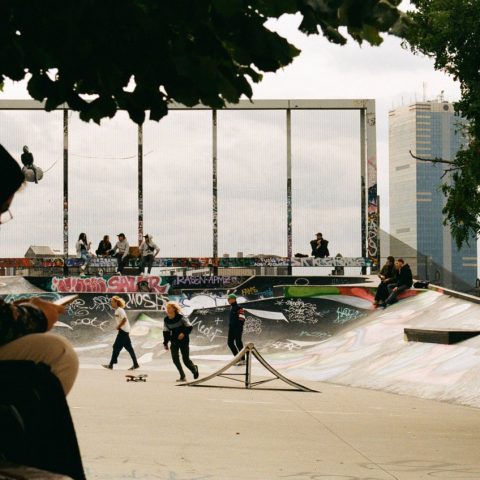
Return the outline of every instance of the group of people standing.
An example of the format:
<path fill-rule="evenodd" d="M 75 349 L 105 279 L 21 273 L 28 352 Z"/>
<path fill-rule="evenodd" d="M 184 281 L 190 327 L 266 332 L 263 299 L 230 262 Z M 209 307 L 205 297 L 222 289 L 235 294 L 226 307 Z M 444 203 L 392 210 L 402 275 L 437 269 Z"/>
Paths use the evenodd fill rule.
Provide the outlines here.
<path fill-rule="evenodd" d="M 386 263 L 382 268 L 379 274 L 381 281 L 377 289 L 375 297 L 374 306 L 386 308 L 387 306 L 396 302 L 398 295 L 411 287 L 413 283 L 413 276 L 409 265 L 405 263 L 403 259 L 399 258 L 395 261 L 394 256 L 389 256 Z"/>
<path fill-rule="evenodd" d="M 87 239 L 87 235 L 81 232 L 76 243 L 76 250 L 77 258 L 83 258 L 87 264 L 92 257 L 107 257 L 111 256 L 117 258 L 117 273 L 122 273 L 130 258 L 130 245 L 124 233 L 117 234 L 118 242 L 112 247 L 110 240 L 109 235 L 105 235 L 99 244 L 94 254 L 92 251 L 91 242 Z M 153 265 L 154 259 L 158 254 L 160 250 L 158 246 L 154 243 L 152 235 L 146 234 L 139 248 L 140 258 L 140 267 L 143 273 L 146 268 L 149 275 Z"/>

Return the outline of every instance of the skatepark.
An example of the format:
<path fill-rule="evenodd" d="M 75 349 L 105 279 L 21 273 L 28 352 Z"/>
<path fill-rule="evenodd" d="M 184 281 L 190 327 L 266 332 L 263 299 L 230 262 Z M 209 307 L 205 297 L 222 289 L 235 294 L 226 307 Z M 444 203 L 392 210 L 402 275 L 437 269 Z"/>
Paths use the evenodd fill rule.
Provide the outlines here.
<path fill-rule="evenodd" d="M 479 441 L 480 345 L 480 306 L 477 298 L 436 287 L 412 289 L 386 310 L 372 308 L 379 277 L 374 275 L 380 265 L 380 221 L 377 188 L 374 101 L 267 101 L 256 106 L 271 109 L 285 128 L 276 135 L 260 133 L 262 122 L 247 123 L 263 141 L 292 145 L 292 132 L 323 120 L 323 109 L 348 109 L 336 120 L 357 125 L 352 143 L 327 151 L 317 129 L 277 157 L 267 149 L 239 149 L 216 138 L 229 119 L 203 110 L 195 120 L 200 128 L 208 115 L 213 134 L 177 159 L 173 135 L 146 123 L 144 144 L 141 130 L 119 136 L 133 139 L 110 154 L 111 142 L 104 155 L 119 160 L 107 189 L 105 182 L 90 185 L 85 173 L 97 169 L 99 150 L 86 148 L 99 142 L 99 130 L 82 130 L 78 146 L 64 134 L 77 123 L 64 111 L 56 127 L 61 137 L 51 158 L 63 158 L 64 169 L 55 168 L 32 195 L 17 198 L 18 211 L 26 214 L 22 225 L 37 224 L 38 246 L 50 240 L 51 217 L 56 219 L 51 244 L 64 247 L 47 258 L 42 253 L 21 257 L 24 241 L 34 242 L 27 230 L 19 240 L 14 229 L 4 230 L 9 249 L 0 260 L 0 297 L 9 303 L 34 296 L 53 301 L 70 294 L 79 294 L 53 329 L 72 342 L 80 360 L 80 373 L 68 398 L 87 479 L 235 480 L 240 479 L 357 480 L 480 479 Z M 193 326 L 189 352 L 200 373 L 198 386 L 176 384 L 178 374 L 163 344 L 164 305 L 169 300 L 177 301 Z M 89 238 L 125 231 L 132 244 L 131 258 L 123 275 L 113 275 L 118 265 L 114 257 L 75 258 L 70 249 L 78 233 L 88 227 Z M 101 367 L 108 362 L 116 334 L 111 297 L 121 296 L 132 328 L 130 335 L 146 382 L 126 382 L 131 360 L 123 351 L 113 371 Z M 248 366 L 234 366 L 227 344 L 230 293 L 235 293 L 246 314 L 243 343 L 252 343 L 268 364 L 269 371 L 254 357 Z M 296 256 L 295 251 L 307 251 L 318 209 L 318 192 L 328 192 L 334 180 L 342 179 L 341 193 L 322 202 L 322 230 L 329 233 L 333 257 Z M 217 173 L 217 153 L 232 164 L 237 160 L 245 171 L 270 157 L 285 160 L 282 167 L 272 164 L 268 179 L 259 175 L 248 189 L 238 180 L 217 189 L 218 178 L 227 178 L 221 162 Z M 152 276 L 140 274 L 139 246 L 146 232 L 155 232 L 165 257 L 155 257 Z M 183 188 L 172 196 L 199 209 L 170 208 L 156 193 L 157 178 L 168 178 Z M 42 205 L 42 189 L 49 184 L 59 197 L 50 210 L 35 210 L 32 205 Z M 151 151 L 164 152 L 170 144 L 172 163 L 160 170 L 158 155 L 147 156 Z M 440 340 L 443 336 L 471 335 L 455 343 Z M 322 158 L 338 166 L 325 176 Z M 272 372 L 312 391 L 295 389 Z M 423 339 L 408 337 L 408 330 L 423 331 Z M 123 197 L 122 178 L 128 179 L 129 197 Z M 204 204 L 195 194 L 197 188 L 206 194 Z M 336 155 L 345 152 L 345 171 Z M 185 177 L 191 179 L 191 186 L 183 189 Z M 200 164 L 196 149 L 205 153 Z M 28 102 L 22 108 L 41 108 Z M 139 156 L 123 155 L 133 149 Z M 112 124 L 106 129 L 119 135 Z M 220 377 L 214 373 L 228 366 Z M 200 244 L 192 243 L 192 231 Z"/>
<path fill-rule="evenodd" d="M 371 307 L 377 282 L 374 277 L 347 278 L 351 283 L 332 285 L 331 277 L 306 278 L 271 282 L 267 289 L 268 278 L 233 279 L 225 288 L 184 288 L 164 287 L 164 293 L 123 292 L 132 326 L 132 339 L 142 368 L 137 372 L 149 374 L 146 383 L 125 382 L 130 359 L 124 352 L 113 372 L 100 367 L 108 359 L 114 337 L 113 317 L 108 301 L 113 292 L 82 292 L 54 331 L 72 340 L 80 359 L 80 374 L 69 400 L 88 478 L 235 479 L 239 478 L 366 479 L 480 478 L 478 455 L 480 337 L 476 336 L 454 344 L 408 341 L 404 329 L 480 331 L 478 299 L 433 287 L 427 290 L 414 290 L 386 310 Z M 246 312 L 244 343 L 252 342 L 268 363 L 280 374 L 317 392 L 299 392 L 278 379 L 247 390 L 242 383 L 245 367 L 233 366 L 227 370 L 240 382 L 221 376 L 197 386 L 180 386 L 174 382 L 178 374 L 162 343 L 162 303 L 171 298 L 179 301 L 194 328 L 191 337 L 191 357 L 199 367 L 201 380 L 233 360 L 226 344 L 227 292 L 236 292 Z M 2 296 L 9 290 L 8 300 L 27 294 L 53 298 L 71 293 L 47 287 L 61 282 L 43 280 L 43 290 L 25 278 L 3 278 Z M 261 381 L 272 376 L 253 358 L 251 376 Z"/>

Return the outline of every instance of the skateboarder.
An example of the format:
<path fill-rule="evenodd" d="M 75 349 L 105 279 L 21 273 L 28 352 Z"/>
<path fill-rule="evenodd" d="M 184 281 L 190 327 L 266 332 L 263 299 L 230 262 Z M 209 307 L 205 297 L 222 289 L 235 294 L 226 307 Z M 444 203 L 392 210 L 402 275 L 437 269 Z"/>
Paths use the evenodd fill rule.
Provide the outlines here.
<path fill-rule="evenodd" d="M 165 341 L 163 343 L 166 350 L 169 350 L 168 343 L 170 342 L 171 357 L 180 375 L 176 382 L 186 382 L 186 377 L 179 358 L 179 351 L 181 352 L 184 365 L 192 372 L 194 379 L 197 379 L 199 375 L 198 366 L 193 363 L 189 356 L 189 335 L 192 330 L 192 326 L 188 320 L 181 313 L 180 306 L 175 302 L 171 301 L 166 303 L 166 316 L 164 320 L 163 336 Z"/>
<path fill-rule="evenodd" d="M 228 294 L 227 301 L 231 306 L 229 318 L 229 324 L 228 339 L 227 344 L 235 357 L 243 348 L 242 338 L 245 319 L 245 313 L 243 308 L 238 305 L 237 300 L 237 296 L 234 294 Z M 245 365 L 245 360 L 243 356 L 242 359 L 236 365 Z"/>
<path fill-rule="evenodd" d="M 115 308 L 115 319 L 117 324 L 116 328 L 118 332 L 117 336 L 113 345 L 113 349 L 110 363 L 102 366 L 108 369 L 113 369 L 113 365 L 117 363 L 118 356 L 124 347 L 130 355 L 133 365 L 127 370 L 134 370 L 140 368 L 131 342 L 129 333 L 131 329 L 128 318 L 124 309 L 125 305 L 125 301 L 119 296 L 113 296 L 111 300 L 111 305 L 114 310 Z"/>

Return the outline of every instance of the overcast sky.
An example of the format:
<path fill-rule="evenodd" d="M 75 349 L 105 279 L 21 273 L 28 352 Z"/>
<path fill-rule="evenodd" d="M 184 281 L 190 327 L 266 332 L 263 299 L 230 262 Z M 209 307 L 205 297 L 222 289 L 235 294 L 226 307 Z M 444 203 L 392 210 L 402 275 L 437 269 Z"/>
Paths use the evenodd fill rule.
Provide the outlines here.
<path fill-rule="evenodd" d="M 262 83 L 254 86 L 254 99 L 375 99 L 377 116 L 378 189 L 382 204 L 381 228 L 389 230 L 388 193 L 388 109 L 422 99 L 434 99 L 443 91 L 445 100 L 454 101 L 459 98 L 459 86 L 449 77 L 434 70 L 432 60 L 414 55 L 402 48 L 398 39 L 389 36 L 380 47 L 359 46 L 351 40 L 344 47 L 333 45 L 320 36 L 307 37 L 298 32 L 299 17 L 289 16 L 268 24 L 303 51 L 292 65 L 275 74 L 266 74 Z M 219 112 L 219 253 L 261 253 L 286 254 L 286 228 L 285 133 L 284 114 L 280 112 Z M 211 217 L 211 129 L 209 112 L 173 112 L 159 124 L 148 122 L 144 128 L 145 144 L 145 231 L 154 235 L 164 256 L 209 256 L 212 250 Z M 308 252 L 308 241 L 320 229 L 330 241 L 330 254 L 340 252 L 346 256 L 360 255 L 359 234 L 360 230 L 358 145 L 359 141 L 358 114 L 351 112 L 310 113 L 294 112 L 292 119 L 294 252 Z M 70 119 L 70 250 L 81 230 L 86 232 L 96 244 L 105 232 L 113 236 L 121 231 L 136 245 L 136 128 L 122 112 L 99 127 L 79 121 L 73 112 Z M 62 118 L 60 112 L 0 112 L 0 141 L 19 159 L 22 145 L 29 144 L 38 163 L 47 168 L 54 164 L 39 186 L 31 186 L 16 198 L 13 211 L 16 222 L 0 229 L 0 256 L 22 256 L 29 244 L 47 244 L 62 249 Z M 24 85 L 7 82 L 0 99 L 29 98 Z"/>

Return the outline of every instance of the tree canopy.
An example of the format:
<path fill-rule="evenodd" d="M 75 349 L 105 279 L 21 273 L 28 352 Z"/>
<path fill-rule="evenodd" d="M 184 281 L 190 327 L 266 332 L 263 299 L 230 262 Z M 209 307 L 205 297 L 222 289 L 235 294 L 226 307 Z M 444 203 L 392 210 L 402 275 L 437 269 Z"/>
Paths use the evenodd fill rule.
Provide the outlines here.
<path fill-rule="evenodd" d="M 167 114 L 169 102 L 175 101 L 191 107 L 200 103 L 213 108 L 221 108 L 227 102 L 237 102 L 241 96 L 252 97 L 251 82 L 261 82 L 262 72 L 274 72 L 290 63 L 301 52 L 284 38 L 266 27 L 266 22 L 286 14 L 301 14 L 299 29 L 308 35 L 322 33 L 331 43 L 344 44 L 349 36 L 356 41 L 379 45 L 382 41 L 381 33 L 401 34 L 408 18 L 397 8 L 401 0 L 103 0 L 1 0 L 0 5 L 0 85 L 8 78 L 18 82 L 29 75 L 28 90 L 33 99 L 46 102 L 46 110 L 52 110 L 65 103 L 72 109 L 80 112 L 81 120 L 99 122 L 102 118 L 114 116 L 117 109 L 127 110 L 133 121 L 141 125 L 148 110 L 150 119 L 158 120 Z"/>
<path fill-rule="evenodd" d="M 447 199 L 443 212 L 445 216 L 444 224 L 449 225 L 458 247 L 480 235 L 480 51 L 480 0 L 411 0 L 417 10 L 409 13 L 412 20 L 406 36 L 413 52 L 424 54 L 434 59 L 436 69 L 444 71 L 460 82 L 461 100 L 455 103 L 455 110 L 469 122 L 465 132 L 468 141 L 467 146 L 459 151 L 446 169 L 450 172 L 441 188 Z"/>

